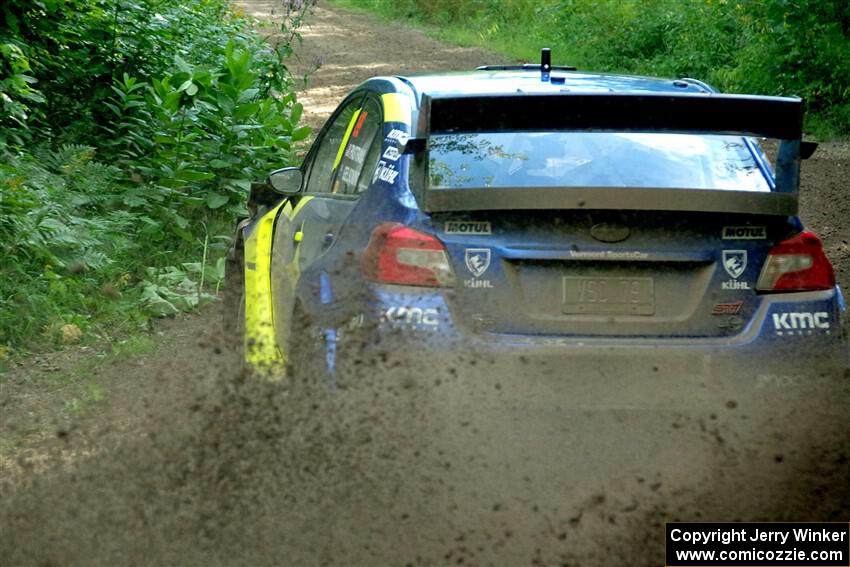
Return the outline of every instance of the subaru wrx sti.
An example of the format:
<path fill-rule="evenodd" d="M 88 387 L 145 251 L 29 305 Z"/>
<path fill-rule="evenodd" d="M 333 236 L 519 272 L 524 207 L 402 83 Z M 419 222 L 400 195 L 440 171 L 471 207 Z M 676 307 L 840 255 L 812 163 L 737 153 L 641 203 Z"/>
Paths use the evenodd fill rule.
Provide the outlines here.
<path fill-rule="evenodd" d="M 587 364 L 629 374 L 669 369 L 700 384 L 763 387 L 796 382 L 804 375 L 846 368 L 848 358 L 843 299 L 818 237 L 805 228 L 798 215 L 799 169 L 815 146 L 802 140 L 802 103 L 800 99 L 721 94 L 699 81 L 582 73 L 571 68 L 552 67 L 546 57 L 539 65 L 484 67 L 465 73 L 375 77 L 354 88 L 327 121 L 300 167 L 277 170 L 251 192 L 251 217 L 240 223 L 229 265 L 246 360 L 255 367 L 306 366 L 333 386 L 345 365 L 385 365 L 389 359 L 419 357 L 423 369 L 460 361 L 520 359 L 567 370 Z"/>

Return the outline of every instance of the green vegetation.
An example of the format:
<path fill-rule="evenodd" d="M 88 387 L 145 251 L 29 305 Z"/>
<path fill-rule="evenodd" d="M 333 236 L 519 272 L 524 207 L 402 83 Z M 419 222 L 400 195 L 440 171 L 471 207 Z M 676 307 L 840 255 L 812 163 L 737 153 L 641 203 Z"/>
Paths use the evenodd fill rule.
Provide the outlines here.
<path fill-rule="evenodd" d="M 301 113 L 285 63 L 308 3 L 282 1 L 284 16 L 277 45 L 265 42 L 252 28 L 250 20 L 232 11 L 225 0 L 6 0 L 0 8 L 0 298 L 0 361 L 8 351 L 115 334 L 131 334 L 145 328 L 149 318 L 188 310 L 213 297 L 223 278 L 223 259 L 235 218 L 243 211 L 250 181 L 264 177 L 268 170 L 293 163 L 296 143 L 309 135 L 309 129 L 297 126 Z"/>
<path fill-rule="evenodd" d="M 553 48 L 553 63 L 570 64 L 588 70 L 675 77 L 694 77 L 708 82 L 723 91 L 802 96 L 808 103 L 807 129 L 821 136 L 850 133 L 850 2 L 842 0 L 467 0 L 334 0 L 340 6 L 371 11 L 388 18 L 411 20 L 436 36 L 463 45 L 478 46 L 503 53 L 514 59 L 537 62 L 541 46 Z"/>

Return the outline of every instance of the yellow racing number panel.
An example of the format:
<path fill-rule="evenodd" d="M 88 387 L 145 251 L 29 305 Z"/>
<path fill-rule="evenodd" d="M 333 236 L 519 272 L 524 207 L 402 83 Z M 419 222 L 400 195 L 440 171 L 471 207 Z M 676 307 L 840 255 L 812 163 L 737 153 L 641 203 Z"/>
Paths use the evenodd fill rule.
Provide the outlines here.
<path fill-rule="evenodd" d="M 258 220 L 254 229 L 244 242 L 245 302 L 245 326 L 244 349 L 246 361 L 256 369 L 267 369 L 272 370 L 281 368 L 286 359 L 276 343 L 271 288 L 271 259 L 274 225 L 279 211 L 291 220 L 312 197 L 306 196 L 301 198 L 294 209 L 288 199 L 268 211 Z M 298 269 L 296 264 L 295 270 L 296 276 Z M 295 259 L 297 265 L 297 255 Z"/>

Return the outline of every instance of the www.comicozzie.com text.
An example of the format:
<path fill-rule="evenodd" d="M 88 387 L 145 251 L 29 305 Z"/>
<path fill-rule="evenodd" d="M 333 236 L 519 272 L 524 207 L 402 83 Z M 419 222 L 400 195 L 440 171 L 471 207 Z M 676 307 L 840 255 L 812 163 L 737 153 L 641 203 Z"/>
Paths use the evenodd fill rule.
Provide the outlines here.
<path fill-rule="evenodd" d="M 847 531 L 825 529 L 815 530 L 808 528 L 785 530 L 763 530 L 758 528 L 750 530 L 746 528 L 720 529 L 708 531 L 693 531 L 676 528 L 670 532 L 670 540 L 677 542 L 682 541 L 696 544 L 703 543 L 721 543 L 725 545 L 734 542 L 743 542 L 750 541 L 788 543 L 789 537 L 793 537 L 795 542 L 841 542 L 846 541 Z"/>

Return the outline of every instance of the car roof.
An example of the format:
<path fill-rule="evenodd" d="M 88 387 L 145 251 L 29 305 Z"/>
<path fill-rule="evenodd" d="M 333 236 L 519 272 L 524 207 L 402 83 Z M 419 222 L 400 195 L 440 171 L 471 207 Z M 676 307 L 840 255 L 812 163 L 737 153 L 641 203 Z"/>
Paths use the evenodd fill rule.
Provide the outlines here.
<path fill-rule="evenodd" d="M 699 81 L 692 79 L 667 79 L 624 75 L 553 70 L 548 81 L 542 80 L 540 71 L 526 70 L 475 70 L 477 71 L 434 74 L 418 74 L 394 77 L 410 86 L 416 95 L 417 102 L 420 102 L 423 94 L 433 96 L 487 94 L 548 93 L 569 92 L 582 93 L 605 92 L 641 92 L 700 93 L 713 92 L 710 87 Z"/>

